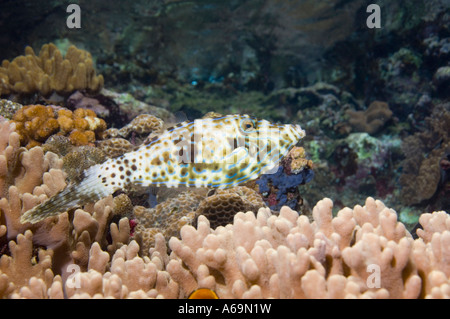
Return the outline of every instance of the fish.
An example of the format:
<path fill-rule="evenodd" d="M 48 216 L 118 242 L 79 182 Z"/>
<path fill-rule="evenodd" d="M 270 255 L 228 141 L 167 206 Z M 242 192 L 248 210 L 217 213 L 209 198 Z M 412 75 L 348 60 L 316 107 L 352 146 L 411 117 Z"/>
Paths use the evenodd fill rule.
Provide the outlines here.
<path fill-rule="evenodd" d="M 305 136 L 305 132 L 299 124 L 278 124 L 244 114 L 220 115 L 214 114 L 208 117 L 179 123 L 151 139 L 134 151 L 126 153 L 119 157 L 109 159 L 102 163 L 90 167 L 83 172 L 76 182 L 69 183 L 64 189 L 47 200 L 24 213 L 21 217 L 21 223 L 35 223 L 47 218 L 100 199 L 131 186 L 150 187 L 193 187 L 230 188 L 257 178 L 263 174 L 275 173 L 282 158 Z"/>
<path fill-rule="evenodd" d="M 188 299 L 219 299 L 218 295 L 213 290 L 206 288 L 199 288 L 192 292 L 188 297 Z"/>

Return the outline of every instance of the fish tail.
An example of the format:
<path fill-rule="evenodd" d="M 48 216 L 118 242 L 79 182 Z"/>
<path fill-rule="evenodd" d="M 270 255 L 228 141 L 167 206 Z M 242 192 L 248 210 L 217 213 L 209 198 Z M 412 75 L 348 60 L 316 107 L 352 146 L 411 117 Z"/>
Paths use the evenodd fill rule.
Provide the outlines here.
<path fill-rule="evenodd" d="M 21 217 L 21 223 L 29 222 L 34 224 L 47 218 L 58 215 L 72 208 L 96 201 L 112 193 L 114 191 L 102 183 L 102 178 L 98 166 L 100 165 L 96 165 L 91 167 L 84 172 L 80 182 L 70 184 L 64 189 L 46 201 L 25 212 Z"/>

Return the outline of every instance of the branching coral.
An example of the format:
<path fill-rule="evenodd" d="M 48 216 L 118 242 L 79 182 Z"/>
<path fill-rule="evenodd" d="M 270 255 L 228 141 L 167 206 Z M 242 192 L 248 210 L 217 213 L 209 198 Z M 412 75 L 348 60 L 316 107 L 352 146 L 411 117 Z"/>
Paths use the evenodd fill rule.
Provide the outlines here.
<path fill-rule="evenodd" d="M 91 54 L 72 45 L 68 50 L 64 58 L 61 53 L 55 45 L 51 43 L 43 45 L 37 57 L 31 47 L 26 47 L 24 56 L 20 56 L 11 61 L 4 60 L 0 68 L 0 95 L 5 95 L 13 93 L 26 94 L 30 94 L 38 92 L 45 97 L 53 92 L 65 95 L 77 90 L 86 90 L 97 91 L 101 89 L 104 81 L 102 75 L 96 76 Z"/>
<path fill-rule="evenodd" d="M 434 296 L 444 296 L 448 291 L 449 278 L 445 272 L 448 268 L 446 263 L 431 264 L 429 260 L 423 260 L 423 265 L 419 265 L 415 250 L 417 245 L 431 248 L 433 244 L 424 237 L 414 241 L 402 224 L 398 222 L 395 212 L 387 208 L 380 202 L 369 198 L 364 207 L 356 206 L 353 210 L 346 208 L 341 210 L 334 219 L 331 212 L 332 202 L 328 199 L 319 202 L 313 210 L 314 222 L 310 223 L 307 218 L 284 206 L 279 216 L 273 216 L 265 209 L 260 209 L 256 216 L 252 213 L 241 213 L 236 216 L 233 225 L 211 231 L 205 218 L 199 219 L 197 230 L 187 226 L 181 230 L 182 239 L 171 238 L 170 247 L 179 260 L 172 258 L 167 267 L 169 272 L 180 284 L 182 291 L 187 294 L 199 287 L 214 289 L 221 298 L 233 297 L 248 298 L 252 297 L 299 298 L 402 298 L 434 297 L 423 290 L 441 289 Z M 423 219 L 424 227 L 439 237 L 440 248 L 448 238 L 450 216 L 435 212 L 431 218 L 442 218 L 439 229 L 430 229 L 428 217 Z M 447 260 L 450 256 L 448 251 L 435 249 L 430 255 Z M 372 285 L 370 276 L 373 268 L 379 270 L 379 281 Z M 436 283 L 428 278 L 434 270 L 440 275 L 431 275 Z M 183 268 L 182 263 L 189 268 Z"/>
<path fill-rule="evenodd" d="M 114 204 L 110 196 L 92 205 L 89 205 L 70 214 L 64 213 L 55 218 L 51 218 L 36 224 L 20 223 L 20 217 L 24 212 L 55 194 L 66 186 L 65 175 L 61 168 L 64 162 L 53 153 L 48 152 L 44 155 L 42 148 L 36 147 L 30 150 L 20 147 L 19 136 L 15 131 L 15 125 L 8 122 L 0 123 L 0 161 L 2 197 L 0 201 L 0 230 L 2 250 L 2 256 L 0 260 L 0 289 L 2 297 L 60 297 L 64 295 L 61 290 L 51 294 L 51 289 L 62 287 L 62 283 L 67 277 L 67 264 L 75 264 L 84 270 L 87 266 L 90 247 L 95 241 L 108 251 L 114 252 L 124 243 L 128 243 L 130 232 L 128 218 L 121 218 L 117 225 L 111 222 Z"/>

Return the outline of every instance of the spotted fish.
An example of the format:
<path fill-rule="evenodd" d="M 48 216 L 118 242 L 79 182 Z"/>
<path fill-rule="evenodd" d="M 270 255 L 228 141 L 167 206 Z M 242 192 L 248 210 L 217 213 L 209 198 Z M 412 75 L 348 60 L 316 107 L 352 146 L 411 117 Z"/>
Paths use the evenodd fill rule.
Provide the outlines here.
<path fill-rule="evenodd" d="M 220 116 L 216 116 L 180 123 L 168 129 L 136 150 L 93 166 L 84 171 L 79 182 L 70 184 L 63 190 L 46 201 L 23 214 L 21 218 L 22 223 L 29 222 L 34 223 L 81 205 L 98 200 L 121 189 L 125 189 L 131 185 L 176 187 L 180 186 L 198 187 L 228 188 L 256 178 L 261 175 L 276 171 L 280 159 L 305 136 L 304 130 L 298 125 L 289 124 L 285 125 L 274 124 L 266 120 L 261 120 L 245 115 L 232 115 Z"/>

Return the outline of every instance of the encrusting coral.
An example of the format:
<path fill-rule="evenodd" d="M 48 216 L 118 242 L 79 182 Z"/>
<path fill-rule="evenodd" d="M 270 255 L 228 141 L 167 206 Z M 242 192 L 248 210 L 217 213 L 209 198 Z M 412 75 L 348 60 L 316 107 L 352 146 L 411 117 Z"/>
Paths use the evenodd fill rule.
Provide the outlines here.
<path fill-rule="evenodd" d="M 173 236 L 179 237 L 180 229 L 185 225 L 191 225 L 195 226 L 198 216 L 202 215 L 209 219 L 212 229 L 221 226 L 225 226 L 233 221 L 235 214 L 242 211 L 256 211 L 260 208 L 266 206 L 258 192 L 250 188 L 243 186 L 238 186 L 228 189 L 219 189 L 213 192 L 211 191 L 206 194 L 207 189 L 200 189 L 196 191 L 186 191 L 167 199 L 153 208 L 147 209 L 141 206 L 134 206 L 134 213 L 137 220 L 136 233 L 136 238 L 141 247 L 141 253 L 145 256 L 148 252 L 150 247 L 154 245 L 156 233 L 162 233 L 167 241 Z"/>
<path fill-rule="evenodd" d="M 218 189 L 215 193 L 201 201 L 196 212 L 197 216 L 202 215 L 208 218 L 210 222 L 211 228 L 215 228 L 219 226 L 224 226 L 232 222 L 234 217 L 238 212 L 255 211 L 262 207 L 266 206 L 262 198 L 259 193 L 252 189 L 244 186 L 238 186 L 228 189 Z"/>
<path fill-rule="evenodd" d="M 197 217 L 196 211 L 200 202 L 204 197 L 192 191 L 188 191 L 181 193 L 174 197 L 168 199 L 152 208 L 147 209 L 141 206 L 135 206 L 133 212 L 136 217 L 138 223 L 135 232 L 135 236 L 141 247 L 141 251 L 142 255 L 148 255 L 149 249 L 155 244 L 155 236 L 161 232 L 167 241 L 173 236 L 179 236 L 179 232 L 182 226 L 187 225 L 192 225 Z"/>
<path fill-rule="evenodd" d="M 433 110 L 431 115 L 425 119 L 426 127 L 421 131 L 405 138 L 402 148 L 405 158 L 402 163 L 402 174 L 399 179 L 401 187 L 401 199 L 404 204 L 409 205 L 418 204 L 432 198 L 436 193 L 439 187 L 441 181 L 440 162 L 450 147 L 450 103 L 444 103 L 436 106 Z"/>
<path fill-rule="evenodd" d="M 12 119 L 13 115 L 20 109 L 24 106 L 23 105 L 4 99 L 0 99 L 0 119 L 3 117 L 7 119 Z"/>
<path fill-rule="evenodd" d="M 376 133 L 392 118 L 393 112 L 389 109 L 389 105 L 387 103 L 379 101 L 373 101 L 365 111 L 357 111 L 349 110 L 346 112 L 349 117 L 349 122 L 353 129 L 358 132 L 366 132 L 372 135 Z"/>
<path fill-rule="evenodd" d="M 91 55 L 86 51 L 78 49 L 74 46 L 70 46 L 64 58 L 59 50 L 53 43 L 43 45 L 38 56 L 36 55 L 31 47 L 26 47 L 24 56 L 20 56 L 11 61 L 4 60 L 0 68 L 0 95 L 7 95 L 12 93 L 27 94 L 39 93 L 44 96 L 46 96 L 54 92 L 64 95 L 74 92 L 76 90 L 82 90 L 99 91 L 103 86 L 103 75 L 96 75 Z"/>
<path fill-rule="evenodd" d="M 303 200 L 299 192 L 298 186 L 310 182 L 314 175 L 313 168 L 313 164 L 311 160 L 306 159 L 306 155 L 305 150 L 301 147 L 293 147 L 291 151 L 282 159 L 276 172 L 263 175 L 255 182 L 258 186 L 259 193 L 263 196 L 264 200 L 272 210 L 279 211 L 282 206 L 288 206 L 297 211 L 303 204 Z"/>

